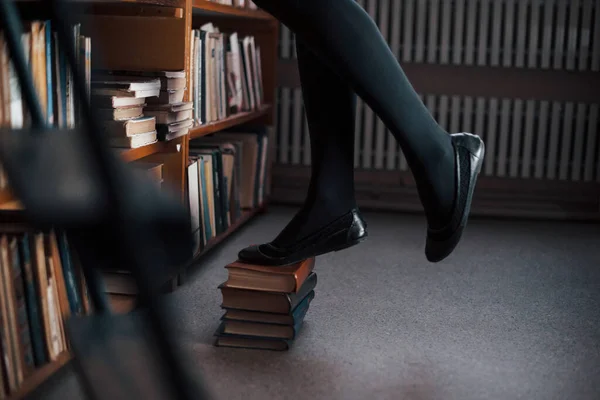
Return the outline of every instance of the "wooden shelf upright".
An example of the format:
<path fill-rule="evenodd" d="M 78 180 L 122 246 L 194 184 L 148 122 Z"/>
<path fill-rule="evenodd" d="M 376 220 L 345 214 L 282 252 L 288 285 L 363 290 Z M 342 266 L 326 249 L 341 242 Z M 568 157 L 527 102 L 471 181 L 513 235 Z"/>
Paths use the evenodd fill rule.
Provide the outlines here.
<path fill-rule="evenodd" d="M 223 32 L 236 32 L 241 36 L 252 35 L 260 48 L 263 83 L 263 106 L 256 110 L 232 115 L 222 120 L 193 127 L 188 135 L 166 142 L 161 142 L 135 149 L 115 150 L 125 162 L 142 161 L 161 161 L 165 183 L 177 192 L 183 202 L 187 201 L 186 193 L 187 165 L 190 140 L 217 133 L 222 130 L 246 124 L 258 124 L 270 127 L 266 185 L 271 182 L 271 169 L 274 139 L 273 134 L 277 58 L 278 22 L 268 14 L 262 11 L 224 5 L 205 0 L 68 0 L 73 20 L 81 22 L 81 34 L 91 37 L 92 69 L 130 70 L 149 71 L 186 70 L 188 82 L 183 101 L 190 101 L 190 59 L 191 55 L 190 30 L 210 21 Z M 253 217 L 263 211 L 268 203 L 268 199 L 257 208 L 243 211 L 242 216 L 222 234 L 211 239 L 197 256 L 184 265 L 174 267 L 176 272 L 164 286 L 171 289 L 185 277 L 187 269 Z M 71 357 L 67 351 L 55 361 L 37 370 L 23 381 L 20 389 L 7 398 L 13 400 L 25 398 L 48 378 L 68 363 Z M 9 189 L 0 190 L 0 224 L 20 218 L 19 204 Z M 42 14 L 47 4 L 42 0 L 16 0 L 23 19 L 46 19 Z M 116 312 L 126 312 L 135 305 L 126 295 L 116 295 L 114 303 Z"/>

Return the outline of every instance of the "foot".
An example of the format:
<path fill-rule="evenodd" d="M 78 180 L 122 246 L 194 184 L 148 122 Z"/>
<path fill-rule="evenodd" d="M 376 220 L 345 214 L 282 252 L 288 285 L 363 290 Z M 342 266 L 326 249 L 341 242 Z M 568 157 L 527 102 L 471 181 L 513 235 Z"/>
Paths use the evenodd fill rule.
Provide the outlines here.
<path fill-rule="evenodd" d="M 452 211 L 446 223 L 440 228 L 428 227 L 425 251 L 427 259 L 431 262 L 439 262 L 451 254 L 459 242 L 467 223 L 477 179 L 483 163 L 485 148 L 483 141 L 479 136 L 467 133 L 451 134 L 451 139 L 455 153 L 455 193 Z"/>
<path fill-rule="evenodd" d="M 292 242 L 281 242 L 275 241 L 264 244 L 250 246 L 240 251 L 238 255 L 240 261 L 259 265 L 280 266 L 296 263 L 309 258 L 350 247 L 359 243 L 367 237 L 366 224 L 360 215 L 359 211 L 355 208 L 340 217 L 310 233 Z"/>

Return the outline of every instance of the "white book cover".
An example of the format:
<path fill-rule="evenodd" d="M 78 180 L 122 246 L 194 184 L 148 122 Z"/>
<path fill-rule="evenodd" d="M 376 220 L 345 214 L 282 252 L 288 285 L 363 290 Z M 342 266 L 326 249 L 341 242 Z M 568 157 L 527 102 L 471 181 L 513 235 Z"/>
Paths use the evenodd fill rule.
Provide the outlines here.
<path fill-rule="evenodd" d="M 535 134 L 534 129 L 534 125 L 536 113 L 536 100 L 527 100 L 526 104 L 524 134 L 522 156 L 522 161 L 520 177 L 525 178 L 530 178 L 531 176 L 533 161 L 533 145 Z"/>
<path fill-rule="evenodd" d="M 291 163 L 294 165 L 300 164 L 302 145 L 302 136 L 303 108 L 302 90 L 299 88 L 293 88 L 293 98 L 292 102 L 293 106 L 292 125 L 292 148 Z"/>
<path fill-rule="evenodd" d="M 452 52 L 452 63 L 456 65 L 462 64 L 464 58 L 463 51 L 464 53 L 463 45 L 465 20 L 464 22 L 465 14 L 465 0 L 455 0 L 455 13 L 453 23 L 454 24 Z"/>
<path fill-rule="evenodd" d="M 507 161 L 509 164 L 509 177 L 518 177 L 519 173 L 519 166 L 521 147 L 521 140 L 524 135 L 523 128 L 524 107 L 525 105 L 522 99 L 515 99 L 513 105 L 513 119 L 510 133 L 506 139 L 507 144 L 501 143 L 508 148 L 508 143 L 510 140 L 510 148 L 507 157 Z"/>
<path fill-rule="evenodd" d="M 231 52 L 231 72 L 233 75 L 235 90 L 235 104 L 240 112 L 243 107 L 242 79 L 241 74 L 242 76 L 239 43 L 238 34 L 234 31 L 229 37 Z"/>
<path fill-rule="evenodd" d="M 598 128 L 599 104 L 591 104 L 589 110 L 588 119 L 588 123 L 586 127 L 586 137 L 587 137 L 584 174 L 584 181 L 592 181 L 594 178 L 594 173 L 596 173 L 596 180 L 600 182 L 600 158 L 595 150 L 598 138 Z M 597 172 L 596 169 L 596 164 L 597 166 Z"/>
<path fill-rule="evenodd" d="M 550 104 L 550 101 L 540 101 L 539 108 L 537 133 L 536 138 L 536 153 L 534 173 L 534 178 L 539 179 L 545 178 L 544 177 L 546 162 L 545 158 L 548 133 L 548 128 Z"/>
<path fill-rule="evenodd" d="M 499 121 L 500 101 L 496 98 L 493 97 L 489 99 L 488 107 L 488 120 L 486 132 L 485 144 L 486 148 L 485 153 L 485 175 L 494 175 L 495 155 L 495 145 Z"/>
<path fill-rule="evenodd" d="M 466 32 L 464 54 L 464 65 L 473 65 L 475 62 L 475 41 L 476 29 L 478 20 L 477 13 L 477 2 L 471 0 L 467 0 L 466 25 Z"/>
<path fill-rule="evenodd" d="M 196 80 L 195 85 L 196 89 L 195 94 L 195 98 L 198 111 L 198 122 L 202 124 L 206 123 L 206 115 L 204 120 L 202 117 L 202 111 L 205 106 L 206 99 L 203 95 L 205 89 L 206 83 L 202 84 L 202 76 L 204 68 L 206 68 L 206 51 L 203 52 L 202 49 L 206 42 L 206 39 L 203 40 L 199 34 L 196 44 L 196 48 L 197 47 L 195 56 L 196 56 L 195 66 Z M 205 78 L 206 81 L 206 75 Z"/>
<path fill-rule="evenodd" d="M 436 63 L 438 60 L 438 51 L 439 43 L 438 39 L 439 17 L 440 0 L 431 0 L 428 5 L 428 12 L 429 16 L 428 23 L 428 33 L 427 56 L 427 63 Z M 394 1 L 394 3 L 401 3 L 398 1 Z"/>
<path fill-rule="evenodd" d="M 290 162 L 289 157 L 289 145 L 290 123 L 290 102 L 292 94 L 290 87 L 281 87 L 281 111 L 280 116 L 281 132 L 279 144 L 279 159 L 282 164 L 287 164 Z"/>
<path fill-rule="evenodd" d="M 543 33 L 542 37 L 541 60 L 541 68 L 545 69 L 550 68 L 551 64 L 552 47 L 554 39 L 554 1 L 548 1 L 543 3 Z"/>
<path fill-rule="evenodd" d="M 440 53 L 439 58 L 439 62 L 442 64 L 449 64 L 451 56 L 451 42 L 452 34 L 451 30 L 452 14 L 452 0 L 442 0 L 442 9 L 440 17 L 441 21 Z M 438 24 L 440 23 L 438 20 Z"/>
<path fill-rule="evenodd" d="M 193 116 L 195 120 L 199 122 L 199 108 L 197 102 L 197 94 L 198 70 L 196 67 L 197 58 L 198 54 L 198 40 L 196 36 L 196 31 L 192 29 L 190 32 L 190 56 L 189 69 L 191 76 L 190 93 L 190 97 L 193 103 Z"/>
<path fill-rule="evenodd" d="M 529 22 L 530 26 L 528 34 L 528 44 L 526 52 L 527 58 L 526 66 L 529 68 L 538 68 L 538 59 L 540 48 L 541 38 L 538 33 L 540 25 L 542 22 L 542 3 L 538 1 L 532 1 L 530 7 L 530 13 Z"/>
<path fill-rule="evenodd" d="M 502 15 L 503 7 L 502 8 L 503 2 L 499 1 L 493 0 L 490 5 L 492 8 L 491 13 L 492 17 L 492 21 L 491 44 L 489 50 L 490 54 L 489 61 L 489 65 L 494 66 L 500 66 L 501 44 L 503 23 L 503 19 L 498 17 Z"/>
<path fill-rule="evenodd" d="M 588 108 L 585 103 L 578 103 L 576 109 L 576 116 L 574 137 L 573 144 L 573 155 L 571 176 L 571 180 L 578 181 L 582 179 L 582 172 L 584 164 L 584 146 L 586 130 L 586 115 Z"/>
<path fill-rule="evenodd" d="M 573 140 L 573 127 L 575 108 L 575 104 L 572 102 L 568 102 L 564 104 L 564 114 L 561 134 L 560 145 L 559 177 L 560 180 L 564 180 L 568 179 L 569 169 L 571 162 L 571 155 Z"/>
<path fill-rule="evenodd" d="M 565 44 L 565 38 L 568 30 L 567 11 L 567 7 L 569 0 L 557 0 L 557 7 L 556 18 L 554 24 L 555 28 L 553 46 L 553 68 L 558 69 L 564 68 Z"/>
<path fill-rule="evenodd" d="M 552 102 L 552 107 L 550 125 L 550 132 L 547 156 L 547 169 L 545 178 L 550 179 L 555 179 L 557 176 L 558 155 L 559 149 L 558 144 L 559 140 L 559 136 L 562 132 L 562 128 L 560 124 L 561 121 L 562 105 L 559 101 Z"/>
<path fill-rule="evenodd" d="M 198 172 L 199 174 L 198 162 L 196 161 L 187 166 L 188 199 L 193 239 L 194 255 L 200 250 L 201 239 L 200 228 L 200 204 L 199 179 Z"/>
<path fill-rule="evenodd" d="M 488 37 L 490 29 L 489 18 L 489 14 L 491 9 L 490 0 L 480 0 L 480 9 L 478 19 L 477 48 L 477 59 L 476 64 L 480 66 L 484 66 L 488 65 L 488 52 L 490 44 Z"/>
<path fill-rule="evenodd" d="M 425 61 L 425 55 L 427 23 L 427 5 L 426 1 L 421 0 L 417 0 L 416 9 L 416 30 L 415 34 L 416 36 L 414 40 L 415 44 L 415 49 L 414 62 L 421 63 Z"/>
<path fill-rule="evenodd" d="M 518 1 L 517 16 L 518 22 L 516 32 L 516 50 L 514 64 L 517 67 L 521 68 L 525 66 L 526 50 L 528 42 L 527 37 L 528 26 L 536 27 L 538 21 L 534 21 L 530 16 L 528 19 L 528 9 L 531 3 L 527 1 Z M 531 5 L 532 9 L 536 7 L 535 5 Z"/>

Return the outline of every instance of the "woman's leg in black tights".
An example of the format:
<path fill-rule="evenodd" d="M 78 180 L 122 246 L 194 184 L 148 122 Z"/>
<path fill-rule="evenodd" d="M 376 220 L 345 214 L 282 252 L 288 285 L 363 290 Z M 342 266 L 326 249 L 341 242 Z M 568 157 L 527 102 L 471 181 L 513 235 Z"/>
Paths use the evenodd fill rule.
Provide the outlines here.
<path fill-rule="evenodd" d="M 296 44 L 299 71 L 305 110 L 308 122 L 311 147 L 311 163 L 312 173 L 309 190 L 303 207 L 272 243 L 277 246 L 284 247 L 291 245 L 345 214 L 356 206 L 354 194 L 354 121 L 355 95 L 347 83 L 319 59 L 297 37 Z"/>
<path fill-rule="evenodd" d="M 430 227 L 437 228 L 446 224 L 453 207 L 455 192 L 455 180 L 454 151 L 449 134 L 439 126 L 414 90 L 376 25 L 365 11 L 352 0 L 254 0 L 257 5 L 274 16 L 287 26 L 324 62 L 343 78 L 369 105 L 383 121 L 399 143 L 414 176 Z M 320 83 L 308 90 L 318 91 L 317 96 L 328 96 L 326 88 Z M 350 122 L 331 119 L 331 126 Z"/>

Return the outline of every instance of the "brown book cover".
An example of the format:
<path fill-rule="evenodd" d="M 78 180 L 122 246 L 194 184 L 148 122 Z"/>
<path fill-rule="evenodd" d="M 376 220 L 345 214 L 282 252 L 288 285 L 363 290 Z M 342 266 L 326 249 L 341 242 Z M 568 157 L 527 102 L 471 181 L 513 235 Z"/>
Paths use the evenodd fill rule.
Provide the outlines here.
<path fill-rule="evenodd" d="M 111 108 L 95 108 L 94 112 L 99 119 L 104 120 L 112 120 L 116 121 L 142 117 L 144 114 L 144 104 L 140 105 L 130 106 L 125 107 Z"/>
<path fill-rule="evenodd" d="M 0 337 L 2 341 L 2 357 L 3 369 L 6 374 L 7 388 L 10 392 L 17 389 L 19 384 L 18 376 L 17 372 L 18 368 L 15 351 L 15 347 L 13 343 L 13 337 L 16 333 L 16 328 L 13 330 L 14 313 L 10 306 L 12 282 L 10 278 L 10 266 L 8 262 L 7 250 L 8 244 L 6 236 L 1 236 L 0 241 L 0 310 L 1 318 L 0 330 L 1 328 Z"/>
<path fill-rule="evenodd" d="M 313 271 L 315 263 L 315 257 L 287 266 L 279 266 L 277 267 L 248 264 L 237 261 L 227 265 L 229 276 L 227 282 L 228 287 L 253 290 L 266 291 L 285 293 L 298 292 L 309 275 Z"/>
<path fill-rule="evenodd" d="M 277 292 L 271 292 L 243 289 L 228 286 L 226 282 L 219 286 L 223 299 L 221 307 L 229 309 L 230 308 L 235 309 L 276 313 L 281 314 L 288 314 L 315 288 L 317 281 L 317 275 L 313 272 L 308 277 L 298 292 L 285 293 Z"/>
<path fill-rule="evenodd" d="M 101 123 L 104 131 L 112 137 L 130 137 L 139 134 L 149 132 L 156 130 L 156 123 L 154 117 L 141 117 L 120 121 L 102 121 Z"/>

